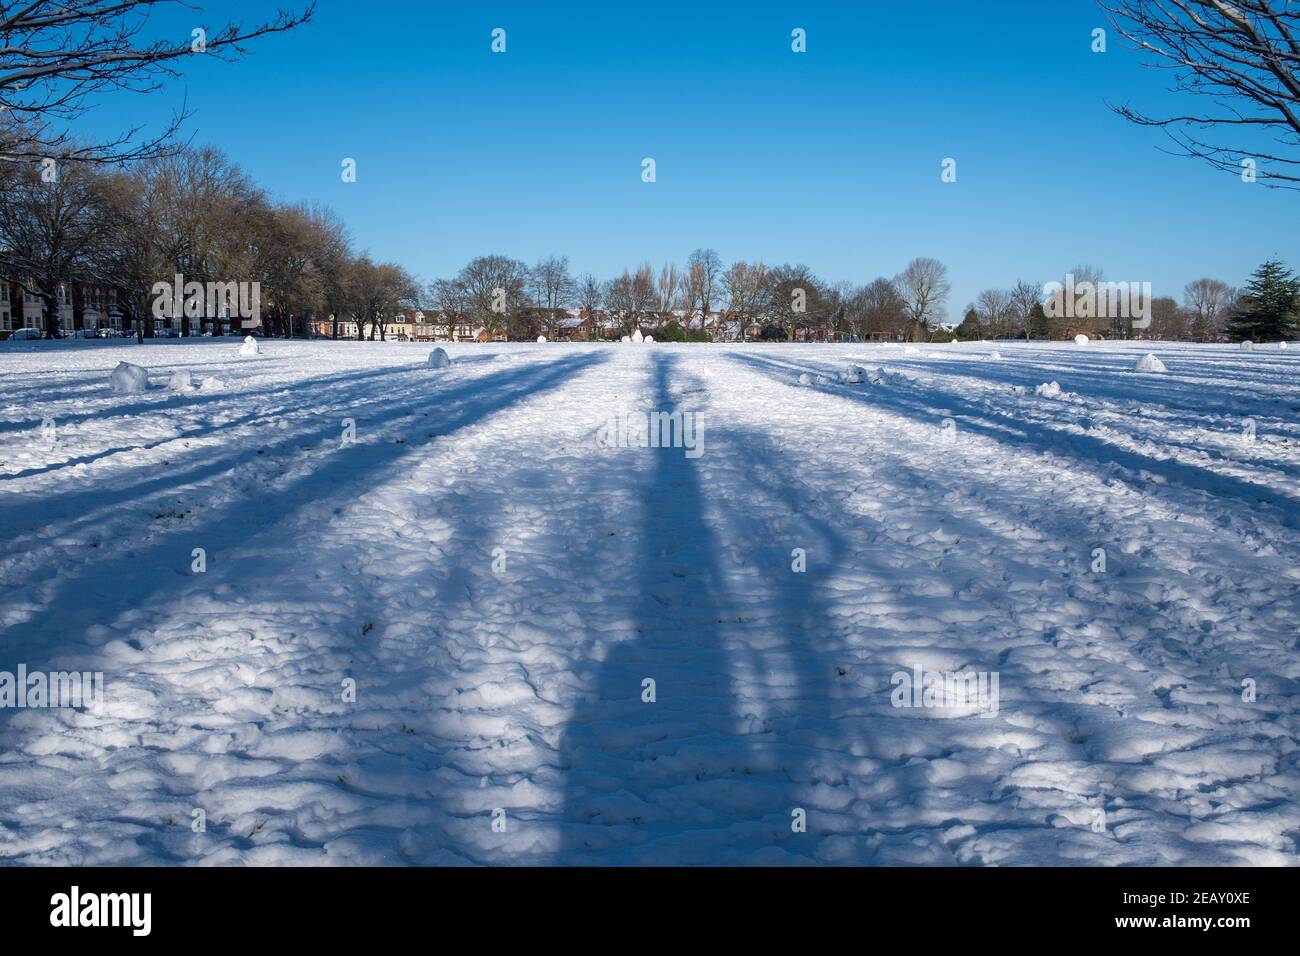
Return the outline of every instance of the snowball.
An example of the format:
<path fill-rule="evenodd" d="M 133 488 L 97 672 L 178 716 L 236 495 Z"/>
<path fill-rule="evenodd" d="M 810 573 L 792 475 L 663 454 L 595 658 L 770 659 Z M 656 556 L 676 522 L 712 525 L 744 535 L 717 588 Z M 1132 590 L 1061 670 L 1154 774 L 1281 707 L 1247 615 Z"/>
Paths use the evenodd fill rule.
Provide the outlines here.
<path fill-rule="evenodd" d="M 819 386 L 826 386 L 831 384 L 831 380 L 827 377 L 823 375 L 818 375 L 815 380 Z"/>
<path fill-rule="evenodd" d="M 858 384 L 862 382 L 863 378 L 863 370 L 857 366 L 851 366 L 850 368 L 843 370 L 839 373 L 839 379 L 842 384 Z"/>
<path fill-rule="evenodd" d="M 652 335 L 646 335 L 643 341 L 646 343 L 652 343 L 655 341 Z"/>
<path fill-rule="evenodd" d="M 812 382 L 812 377 L 809 373 L 805 372 L 798 375 L 798 381 L 800 385 L 810 385 Z"/>
<path fill-rule="evenodd" d="M 1000 352 L 995 350 L 987 357 L 992 360 L 1001 360 L 1003 357 Z"/>
<path fill-rule="evenodd" d="M 539 335 L 536 341 L 540 344 L 544 344 L 548 341 L 546 335 Z"/>
<path fill-rule="evenodd" d="M 440 347 L 436 347 L 429 355 L 427 359 L 427 367 L 432 368 L 442 368 L 449 367 L 452 363 L 446 351 Z"/>
<path fill-rule="evenodd" d="M 867 376 L 867 379 L 870 384 L 877 385 L 882 383 L 886 377 L 886 373 L 883 368 L 878 367 Z"/>
<path fill-rule="evenodd" d="M 238 353 L 241 357 L 251 356 L 260 354 L 260 348 L 256 339 L 250 335 L 245 338 L 239 348 Z"/>
<path fill-rule="evenodd" d="M 1040 396 L 1050 398 L 1059 398 L 1062 394 L 1062 389 L 1056 381 L 1051 382 L 1038 385 L 1035 389 L 1035 393 Z"/>
<path fill-rule="evenodd" d="M 1253 350 L 1254 343 L 1250 340 L 1243 340 L 1240 344 L 1240 349 L 1247 351 Z"/>
<path fill-rule="evenodd" d="M 148 371 L 142 367 L 126 362 L 120 362 L 110 374 L 110 386 L 112 391 L 117 394 L 137 394 L 145 392 L 148 386 Z"/>
<path fill-rule="evenodd" d="M 633 340 L 629 336 L 625 335 L 619 340 L 623 343 L 629 343 Z"/>
<path fill-rule="evenodd" d="M 1087 335 L 1081 333 L 1075 336 L 1074 339 L 1075 344 L 1081 346 L 1089 344 L 1089 339 Z"/>
<path fill-rule="evenodd" d="M 193 387 L 191 371 L 189 369 L 177 369 L 172 372 L 168 384 L 168 390 L 179 392 L 188 391 Z"/>
<path fill-rule="evenodd" d="M 1288 344 L 1285 342 L 1280 342 L 1278 348 L 1284 350 L 1288 349 Z"/>
<path fill-rule="evenodd" d="M 1168 371 L 1166 367 L 1153 353 L 1147 353 L 1144 357 L 1139 360 L 1135 367 L 1135 371 L 1140 372 L 1151 372 L 1156 373 Z"/>

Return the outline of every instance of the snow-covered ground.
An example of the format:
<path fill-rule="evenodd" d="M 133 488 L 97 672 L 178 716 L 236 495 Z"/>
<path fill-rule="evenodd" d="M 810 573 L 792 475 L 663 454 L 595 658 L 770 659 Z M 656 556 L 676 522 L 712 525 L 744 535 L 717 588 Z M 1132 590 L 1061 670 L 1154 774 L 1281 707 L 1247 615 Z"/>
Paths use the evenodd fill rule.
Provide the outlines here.
<path fill-rule="evenodd" d="M 236 340 L 148 345 L 7 343 L 0 355 L 0 672 L 102 671 L 105 699 L 89 709 L 0 709 L 0 860 L 21 863 L 428 863 L 1275 864 L 1296 862 L 1300 796 L 1300 350 L 1161 345 L 725 346 L 450 346 L 451 368 L 425 367 L 432 345 L 265 341 L 260 357 L 238 358 Z M 676 410 L 697 415 L 703 450 L 600 446 L 603 424 L 619 415 Z M 913 706 L 897 685 L 921 672 L 981 673 L 997 686 L 982 708 Z M 123 360 L 150 370 L 144 394 L 113 393 L 109 373 Z M 1167 371 L 1134 370 L 1151 351 Z M 857 364 L 863 382 L 839 382 Z"/>

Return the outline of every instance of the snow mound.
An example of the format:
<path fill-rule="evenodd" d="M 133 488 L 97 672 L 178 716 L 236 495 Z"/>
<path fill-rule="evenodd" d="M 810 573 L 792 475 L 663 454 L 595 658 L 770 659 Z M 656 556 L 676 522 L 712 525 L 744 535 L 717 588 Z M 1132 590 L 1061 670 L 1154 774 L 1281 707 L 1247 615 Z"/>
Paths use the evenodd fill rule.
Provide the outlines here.
<path fill-rule="evenodd" d="M 539 335 L 536 341 L 540 344 L 544 344 L 548 341 L 546 335 Z"/>
<path fill-rule="evenodd" d="M 175 392 L 184 392 L 193 389 L 192 375 L 189 369 L 177 369 L 172 372 L 168 384 L 168 389 Z"/>
<path fill-rule="evenodd" d="M 812 384 L 813 378 L 809 373 L 805 372 L 799 374 L 798 381 L 800 385 L 808 385 Z"/>
<path fill-rule="evenodd" d="M 643 335 L 639 329 L 636 329 L 631 336 L 630 341 L 636 343 L 641 343 L 643 340 Z"/>
<path fill-rule="evenodd" d="M 1089 344 L 1089 339 L 1087 335 L 1081 333 L 1075 336 L 1074 339 L 1075 344 L 1082 346 Z"/>
<path fill-rule="evenodd" d="M 623 343 L 630 343 L 632 340 L 630 336 L 625 335 L 619 340 Z"/>
<path fill-rule="evenodd" d="M 225 383 L 220 379 L 213 377 L 208 377 L 199 384 L 199 392 L 213 392 L 225 390 Z"/>
<path fill-rule="evenodd" d="M 1060 398 L 1064 391 L 1056 381 L 1040 384 L 1035 389 L 1035 393 L 1041 397 L 1052 398 Z"/>
<path fill-rule="evenodd" d="M 887 374 L 883 368 L 879 367 L 867 375 L 867 381 L 873 385 L 879 385 L 884 381 Z"/>
<path fill-rule="evenodd" d="M 110 387 L 115 394 L 139 394 L 145 392 L 148 386 L 148 371 L 142 367 L 126 362 L 120 362 L 110 374 Z"/>
<path fill-rule="evenodd" d="M 442 368 L 449 367 L 452 363 L 446 351 L 442 347 L 437 347 L 428 356 L 426 365 L 430 368 Z"/>
<path fill-rule="evenodd" d="M 1253 350 L 1254 344 L 1252 340 L 1243 340 L 1240 344 L 1240 348 L 1245 351 L 1249 351 Z"/>
<path fill-rule="evenodd" d="M 652 343 L 655 341 L 653 335 L 646 335 L 644 338 L 644 343 Z"/>
<path fill-rule="evenodd" d="M 995 350 L 987 357 L 991 360 L 1002 360 L 1003 357 L 1000 352 Z"/>
<path fill-rule="evenodd" d="M 1288 344 L 1285 342 L 1280 342 L 1278 347 L 1282 350 L 1288 349 Z"/>
<path fill-rule="evenodd" d="M 1137 362 L 1135 367 L 1135 371 L 1140 372 L 1147 372 L 1158 373 L 1167 371 L 1166 366 L 1152 353 L 1148 353 Z"/>
<path fill-rule="evenodd" d="M 244 357 L 252 356 L 260 354 L 260 348 L 256 339 L 250 335 L 245 338 L 238 351 L 239 356 Z"/>
<path fill-rule="evenodd" d="M 860 384 L 863 380 L 866 374 L 864 369 L 857 365 L 853 365 L 839 373 L 839 379 L 842 384 Z"/>

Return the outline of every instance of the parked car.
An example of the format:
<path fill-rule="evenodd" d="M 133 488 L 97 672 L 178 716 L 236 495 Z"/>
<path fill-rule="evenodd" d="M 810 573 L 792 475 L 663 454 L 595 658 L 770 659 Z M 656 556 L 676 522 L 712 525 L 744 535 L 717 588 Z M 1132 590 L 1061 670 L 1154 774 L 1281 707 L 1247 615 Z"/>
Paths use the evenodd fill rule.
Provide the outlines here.
<path fill-rule="evenodd" d="M 176 330 L 169 327 L 161 326 L 155 326 L 153 333 L 153 337 L 165 338 L 176 337 L 178 334 Z"/>
<path fill-rule="evenodd" d="M 67 337 L 73 339 L 93 339 L 98 337 L 97 331 L 92 329 L 78 329 L 70 332 Z"/>
<path fill-rule="evenodd" d="M 23 328 L 15 330 L 10 337 L 10 341 L 22 341 L 37 340 L 42 338 L 43 334 L 42 330 L 35 328 Z"/>
<path fill-rule="evenodd" d="M 98 337 L 106 339 L 120 337 L 120 333 L 115 329 L 108 327 L 98 329 Z"/>

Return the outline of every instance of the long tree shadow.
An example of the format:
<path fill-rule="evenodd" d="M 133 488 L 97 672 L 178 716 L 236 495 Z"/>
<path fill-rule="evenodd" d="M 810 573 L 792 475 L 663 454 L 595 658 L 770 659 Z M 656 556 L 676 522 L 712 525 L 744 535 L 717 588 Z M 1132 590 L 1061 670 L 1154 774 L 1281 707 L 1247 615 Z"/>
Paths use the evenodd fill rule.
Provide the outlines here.
<path fill-rule="evenodd" d="M 439 410 L 429 399 L 454 402 L 473 395 L 482 385 L 474 380 L 411 402 L 400 401 L 403 393 L 392 391 L 360 397 L 338 388 L 396 376 L 406 377 L 415 392 L 421 393 L 426 372 L 421 368 L 403 367 L 372 371 L 353 377 L 330 376 L 327 382 L 310 381 L 294 391 L 290 402 L 240 414 L 218 424 L 198 425 L 169 440 L 180 441 L 224 433 L 241 426 L 278 426 L 295 413 L 312 412 L 322 424 L 309 430 L 295 432 L 282 439 L 259 442 L 257 454 L 275 456 L 338 438 L 341 413 L 360 423 L 386 423 L 404 416 L 430 417 Z M 177 453 L 182 468 L 160 472 L 150 463 L 115 473 L 112 481 L 45 494 L 36 509 L 24 501 L 0 509 L 0 528 L 11 541 L 26 533 L 45 532 L 56 518 L 72 517 L 59 531 L 66 536 L 95 526 L 105 513 L 122 507 L 122 502 L 140 502 L 157 493 L 167 493 L 221 479 L 252 455 L 247 446 L 234 443 L 230 451 L 213 455 L 211 449 L 202 445 Z M 525 373 L 521 367 L 494 377 L 494 383 L 507 383 Z M 228 495 L 228 489 L 217 493 L 218 500 Z"/>
<path fill-rule="evenodd" d="M 374 411 L 360 422 L 371 433 L 386 439 L 338 448 L 316 468 L 279 486 L 273 495 L 229 500 L 203 514 L 202 520 L 180 533 L 165 532 L 140 546 L 117 553 L 57 578 L 51 593 L 30 613 L 4 627 L 0 641 L 0 670 L 25 661 L 34 669 L 56 669 L 55 664 L 93 671 L 99 647 L 109 639 L 101 625 L 189 587 L 190 548 L 224 542 L 243 547 L 248 534 L 269 534 L 309 507 L 326 514 L 331 501 L 382 476 L 421 447 L 464 429 L 529 397 L 557 387 L 601 357 L 593 354 L 505 371 L 487 382 L 477 381 L 446 391 L 433 390 L 423 399 Z M 285 448 L 338 433 L 332 426 L 317 433 L 299 434 L 267 448 Z M 248 453 L 239 453 L 216 460 L 207 470 L 214 475 L 223 472 Z M 436 420 L 423 421 L 422 411 L 433 408 L 442 413 Z M 14 711 L 8 708 L 0 716 L 0 734 Z M 113 588 L 107 604 L 101 592 L 106 583 Z"/>
<path fill-rule="evenodd" d="M 893 383 L 851 391 L 841 388 L 810 386 L 815 389 L 936 427 L 942 416 L 952 417 L 962 429 L 1006 444 L 1029 445 L 1061 455 L 1096 471 L 1112 464 L 1135 476 L 1142 472 L 1161 476 L 1165 484 L 1143 486 L 1149 491 L 1162 495 L 1179 487 L 1238 502 L 1254 509 L 1275 510 L 1279 521 L 1289 528 L 1300 528 L 1300 499 L 1277 489 L 1173 460 L 1154 458 L 1086 434 L 1063 432 L 998 411 L 949 393 L 922 392 Z M 808 370 L 754 355 L 738 355 L 735 359 L 777 380 L 787 381 L 790 369 Z"/>
<path fill-rule="evenodd" d="M 808 859 L 812 847 L 799 844 L 791 825 L 793 809 L 809 806 L 810 786 L 799 764 L 808 757 L 806 736 L 833 750 L 829 678 L 815 672 L 816 657 L 804 651 L 819 639 L 827 617 L 816 604 L 817 590 L 791 568 L 791 549 L 801 546 L 826 565 L 836 562 L 839 538 L 827 527 L 806 521 L 791 490 L 782 486 L 781 467 L 768 462 L 761 435 L 741 428 L 710 433 L 707 428 L 703 457 L 688 459 L 681 448 L 624 449 L 610 453 L 651 457 L 642 492 L 638 580 L 624 582 L 618 600 L 626 605 L 629 631 L 600 659 L 590 694 L 576 706 L 563 740 L 561 766 L 567 776 L 562 843 L 555 859 L 562 863 L 706 864 L 735 859 L 738 849 L 752 862 L 788 863 Z M 653 405 L 650 411 L 694 413 L 712 421 L 691 399 L 707 393 L 678 372 L 674 359 L 659 352 L 653 366 Z M 746 519 L 749 499 L 731 500 L 712 489 L 716 468 L 730 473 L 723 486 L 730 493 L 748 474 L 763 502 L 764 519 Z M 708 443 L 725 445 L 720 464 L 710 465 Z"/>
<path fill-rule="evenodd" d="M 1053 621 L 1050 628 L 1032 622 L 1043 618 L 1032 604 L 1018 608 L 1019 601 L 990 592 L 989 597 L 1005 616 L 1004 636 L 1023 629 L 1025 636 L 1009 641 L 995 665 L 1003 674 L 1005 691 L 1014 697 L 1013 708 L 1043 734 L 1059 733 L 1063 740 L 1055 745 L 1083 766 L 1095 768 L 1099 787 L 1088 805 L 1126 814 L 1150 813 L 1156 818 L 1172 813 L 1166 795 L 1151 792 L 1143 762 L 1129 766 L 1109 755 L 1131 730 L 1124 729 L 1125 713 L 1178 708 L 1168 690 L 1182 686 L 1174 674 L 1197 674 L 1205 683 L 1193 690 L 1196 695 L 1219 693 L 1201 706 L 1184 705 L 1195 726 L 1206 728 L 1206 741 L 1247 739 L 1277 720 L 1285 708 L 1241 708 L 1241 713 L 1219 717 L 1220 708 L 1231 700 L 1231 681 L 1214 675 L 1275 672 L 1293 638 L 1273 623 L 1259 622 L 1274 635 L 1271 641 L 1255 635 L 1245 648 L 1229 633 L 1218 638 L 1210 621 L 1199 620 L 1191 608 L 1152 603 L 1151 582 L 1160 580 L 1176 590 L 1187 569 L 1177 557 L 1152 548 L 1129 560 L 1117 554 L 1110 575 L 1060 574 L 1062 564 L 1079 568 L 1092 545 L 1113 543 L 1094 508 L 1064 501 L 1053 501 L 1050 511 L 1051 532 L 1075 544 L 1075 553 L 1064 552 L 1059 562 L 1033 538 L 1026 544 L 996 528 L 1032 520 L 1016 512 L 1004 489 L 971 473 L 962 475 L 962 489 L 979 507 L 978 526 L 965 528 L 963 549 L 991 535 L 997 543 L 981 549 L 1020 576 L 1040 574 L 1058 604 L 1081 603 L 1093 606 L 1074 623 Z M 1034 853 L 1020 862 L 1085 862 L 1100 853 L 1147 854 L 1144 859 L 1158 860 L 1158 851 L 1144 850 L 1140 833 L 1132 827 L 1121 847 L 1108 836 L 1072 829 L 1052 835 L 1050 828 L 1025 839 Z M 1037 658 L 1047 650 L 1042 643 L 1061 649 L 1060 666 L 1071 671 L 1070 656 L 1093 644 L 1101 624 L 1113 629 L 1115 644 L 1099 657 L 1086 657 L 1105 679 L 1094 683 L 1111 689 L 1090 702 L 1045 683 Z M 1252 554 L 1226 541 L 1214 554 L 1222 566 L 1210 565 L 1206 582 L 1220 589 L 1220 598 L 1231 601 L 1238 584 L 1223 573 L 1237 561 L 1249 566 Z M 1235 859 L 1229 849 L 1177 840 L 1189 859 L 1224 864 Z M 867 400 L 895 411 L 876 388 L 864 398 L 840 388 L 825 393 L 849 400 Z M 927 424 L 918 435 L 934 434 L 934 412 L 918 416 L 909 408 L 903 417 Z M 1275 587 L 1284 606 L 1295 607 L 1300 590 Z M 977 828 L 1007 829 L 1006 819 L 980 823 L 988 814 L 979 810 Z M 967 577 L 958 566 L 932 569 L 935 575 Z M 915 490 L 926 488 L 926 481 L 895 475 Z M 1043 826 L 1045 822 L 1018 814 L 1019 826 Z M 973 660 L 989 651 L 974 644 L 967 651 Z M 974 778 L 971 799 L 978 801 L 981 778 Z M 956 738 L 974 739 L 965 728 L 954 728 Z M 1132 697 L 1112 693 L 1118 685 L 1130 689 Z M 893 480 L 893 495 L 906 494 Z M 773 374 L 769 366 L 759 366 L 762 374 Z M 1197 819 L 1184 809 L 1188 824 Z M 779 378 L 790 379 L 783 365 Z"/>

